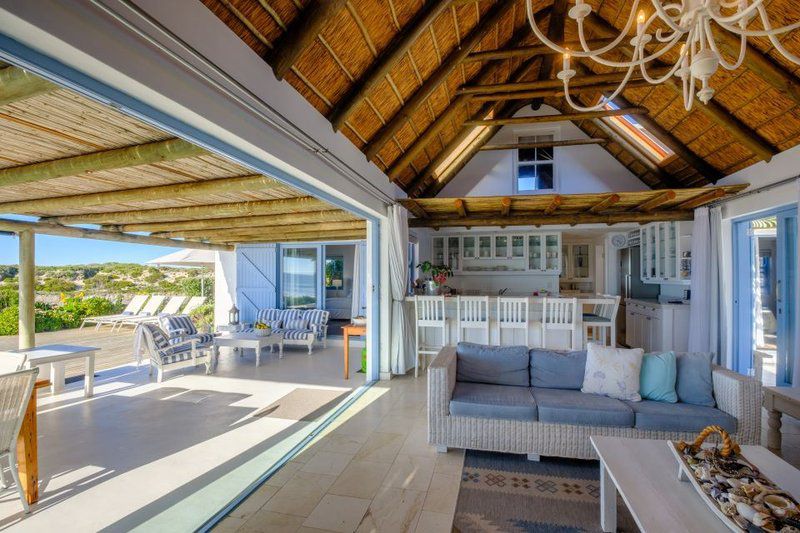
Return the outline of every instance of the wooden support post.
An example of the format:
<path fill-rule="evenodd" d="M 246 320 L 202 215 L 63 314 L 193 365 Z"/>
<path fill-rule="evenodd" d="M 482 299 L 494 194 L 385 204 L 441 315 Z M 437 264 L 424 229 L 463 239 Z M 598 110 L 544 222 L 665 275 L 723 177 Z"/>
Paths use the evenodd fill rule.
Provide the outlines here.
<path fill-rule="evenodd" d="M 703 193 L 676 206 L 676 209 L 686 210 L 693 209 L 720 198 L 726 195 L 724 189 L 716 188 Z"/>
<path fill-rule="evenodd" d="M 654 210 L 657 208 L 662 206 L 666 203 L 675 199 L 676 195 L 675 191 L 667 190 L 656 195 L 637 206 L 636 210 L 644 212 L 649 212 Z"/>
<path fill-rule="evenodd" d="M 454 50 L 443 60 L 441 64 L 423 83 L 405 103 L 370 140 L 364 151 L 369 160 L 374 160 L 382 148 L 410 118 L 413 114 L 450 74 L 482 39 L 486 33 L 496 25 L 506 13 L 515 6 L 515 2 L 506 2 L 495 3 L 485 15 Z"/>
<path fill-rule="evenodd" d="M 512 202 L 511 198 L 507 197 L 501 198 L 501 203 L 500 216 L 506 217 L 510 215 L 510 211 Z"/>
<path fill-rule="evenodd" d="M 589 139 L 579 139 L 559 141 L 524 143 L 494 144 L 488 144 L 481 147 L 479 151 L 513 150 L 516 149 L 526 149 L 545 148 L 562 147 L 601 144 L 606 144 L 607 140 L 599 138 L 591 138 Z"/>
<path fill-rule="evenodd" d="M 606 210 L 613 205 L 619 202 L 621 196 L 615 193 L 611 194 L 588 209 L 588 212 L 593 213 L 598 213 Z"/>
<path fill-rule="evenodd" d="M 588 120 L 605 117 L 627 115 L 640 115 L 648 113 L 645 108 L 637 107 L 633 108 L 617 109 L 597 111 L 570 113 L 551 115 L 547 115 L 524 117 L 515 117 L 466 121 L 464 126 L 499 126 L 550 123 L 558 122 Z"/>
<path fill-rule="evenodd" d="M 0 106 L 2 106 L 57 89 L 57 86 L 32 73 L 18 67 L 10 66 L 0 70 Z"/>
<path fill-rule="evenodd" d="M 336 132 L 341 129 L 358 104 L 363 101 L 371 90 L 388 75 L 396 63 L 407 54 L 413 44 L 419 37 L 449 5 L 449 0 L 432 0 L 424 4 L 405 27 L 401 29 L 377 59 L 369 66 L 367 70 L 348 92 L 334 107 L 328 116 Z"/>
<path fill-rule="evenodd" d="M 347 0 L 312 0 L 275 43 L 274 47 L 265 58 L 271 65 L 277 79 L 282 80 L 290 70 L 302 52 L 314 42 L 327 22 L 346 6 Z"/>
<path fill-rule="evenodd" d="M 19 244 L 19 298 L 18 345 L 19 349 L 27 349 L 35 347 L 35 232 L 29 229 L 18 232 Z"/>
<path fill-rule="evenodd" d="M 67 176 L 74 176 L 85 172 L 116 169 L 203 155 L 207 153 L 204 149 L 180 139 L 174 138 L 160 141 L 68 157 L 55 160 L 22 165 L 0 169 L 0 186 L 16 185 Z"/>
<path fill-rule="evenodd" d="M 544 213 L 546 215 L 550 215 L 554 213 L 563 202 L 563 198 L 559 195 L 555 195 L 552 199 L 549 205 L 545 208 Z"/>

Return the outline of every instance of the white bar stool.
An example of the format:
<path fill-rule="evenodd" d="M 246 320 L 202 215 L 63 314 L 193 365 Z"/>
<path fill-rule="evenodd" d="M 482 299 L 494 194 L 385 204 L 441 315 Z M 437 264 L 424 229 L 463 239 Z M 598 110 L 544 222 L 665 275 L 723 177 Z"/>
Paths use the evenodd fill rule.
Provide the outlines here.
<path fill-rule="evenodd" d="M 577 315 L 578 309 L 577 298 L 544 298 L 543 305 L 542 328 L 542 347 L 547 349 L 547 331 L 570 331 L 570 349 L 575 350 L 575 337 L 578 329 L 577 322 Z"/>
<path fill-rule="evenodd" d="M 490 343 L 489 304 L 489 300 L 488 296 L 457 296 L 457 312 L 458 342 L 464 341 L 464 330 L 469 329 L 480 330 L 484 332 L 482 341 L 485 345 Z"/>
<path fill-rule="evenodd" d="M 420 358 L 421 355 L 437 355 L 441 349 L 448 344 L 447 320 L 445 313 L 445 296 L 415 296 L 416 341 L 415 370 L 415 377 L 418 376 L 421 361 L 427 358 Z M 441 333 L 442 345 L 437 345 L 427 344 L 423 342 L 423 333 L 431 329 L 440 329 Z"/>
<path fill-rule="evenodd" d="M 497 331 L 497 344 L 503 346 L 502 335 L 504 330 L 523 330 L 525 337 L 525 345 L 529 345 L 529 307 L 530 303 L 528 298 L 502 297 L 498 297 L 497 302 L 497 314 L 496 321 Z"/>
<path fill-rule="evenodd" d="M 616 318 L 619 306 L 620 296 L 610 295 L 604 294 L 602 303 L 595 303 L 592 313 L 584 313 L 582 316 L 584 340 L 584 347 L 588 346 L 588 342 L 595 342 L 607 346 L 607 341 L 610 336 L 610 347 L 616 347 Z"/>

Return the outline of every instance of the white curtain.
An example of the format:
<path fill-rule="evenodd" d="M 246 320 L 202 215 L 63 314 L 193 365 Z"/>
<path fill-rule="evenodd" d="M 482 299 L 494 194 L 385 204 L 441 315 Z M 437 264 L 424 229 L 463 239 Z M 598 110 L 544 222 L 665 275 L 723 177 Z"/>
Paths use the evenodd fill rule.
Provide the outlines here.
<path fill-rule="evenodd" d="M 354 246 L 353 271 L 353 282 L 351 308 L 351 317 L 365 316 L 366 312 L 366 272 L 365 267 L 366 263 L 364 244 L 359 243 Z"/>
<path fill-rule="evenodd" d="M 722 276 L 721 248 L 722 242 L 722 219 L 720 207 L 702 207 L 695 210 L 692 240 L 691 302 L 688 347 L 689 351 L 708 352 L 714 353 L 717 364 L 723 364 L 725 305 L 721 290 Z"/>
<path fill-rule="evenodd" d="M 392 297 L 391 324 L 390 369 L 393 374 L 400 375 L 405 374 L 413 365 L 413 344 L 412 333 L 413 329 L 409 315 L 406 311 L 405 299 L 408 293 L 408 250 L 409 246 L 408 229 L 408 215 L 406 209 L 398 205 L 389 206 L 389 278 Z"/>

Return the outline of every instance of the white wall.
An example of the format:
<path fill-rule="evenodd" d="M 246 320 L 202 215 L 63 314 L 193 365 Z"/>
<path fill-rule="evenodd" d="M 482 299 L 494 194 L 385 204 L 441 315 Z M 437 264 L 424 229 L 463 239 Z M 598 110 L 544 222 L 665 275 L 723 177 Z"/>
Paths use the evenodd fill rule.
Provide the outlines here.
<path fill-rule="evenodd" d="M 615 191 L 637 191 L 649 188 L 599 145 L 582 145 L 584 146 L 559 147 L 554 150 L 557 192 L 566 194 L 573 193 L 593 193 Z M 514 191 L 513 150 L 479 152 L 441 192 L 440 196 L 450 197 L 512 195 Z M 490 140 L 491 144 L 516 142 L 516 136 L 542 133 L 554 133 L 557 140 L 587 139 L 587 135 L 570 121 L 551 124 L 512 126 L 505 126 Z M 552 107 L 543 106 L 535 112 L 528 106 L 514 116 L 526 116 L 558 114 Z"/>
<path fill-rule="evenodd" d="M 215 326 L 224 324 L 228 324 L 228 313 L 234 304 L 236 297 L 237 269 L 235 252 L 216 252 L 215 254 L 214 317 Z"/>

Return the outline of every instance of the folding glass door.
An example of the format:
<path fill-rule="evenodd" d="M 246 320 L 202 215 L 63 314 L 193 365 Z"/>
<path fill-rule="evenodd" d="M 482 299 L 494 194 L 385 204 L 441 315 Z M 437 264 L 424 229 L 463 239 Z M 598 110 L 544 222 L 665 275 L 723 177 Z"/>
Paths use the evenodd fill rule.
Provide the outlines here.
<path fill-rule="evenodd" d="M 321 256 L 322 258 L 322 245 L 307 246 L 281 246 L 281 300 L 285 309 L 318 309 L 324 306 L 322 287 L 323 274 Z"/>

